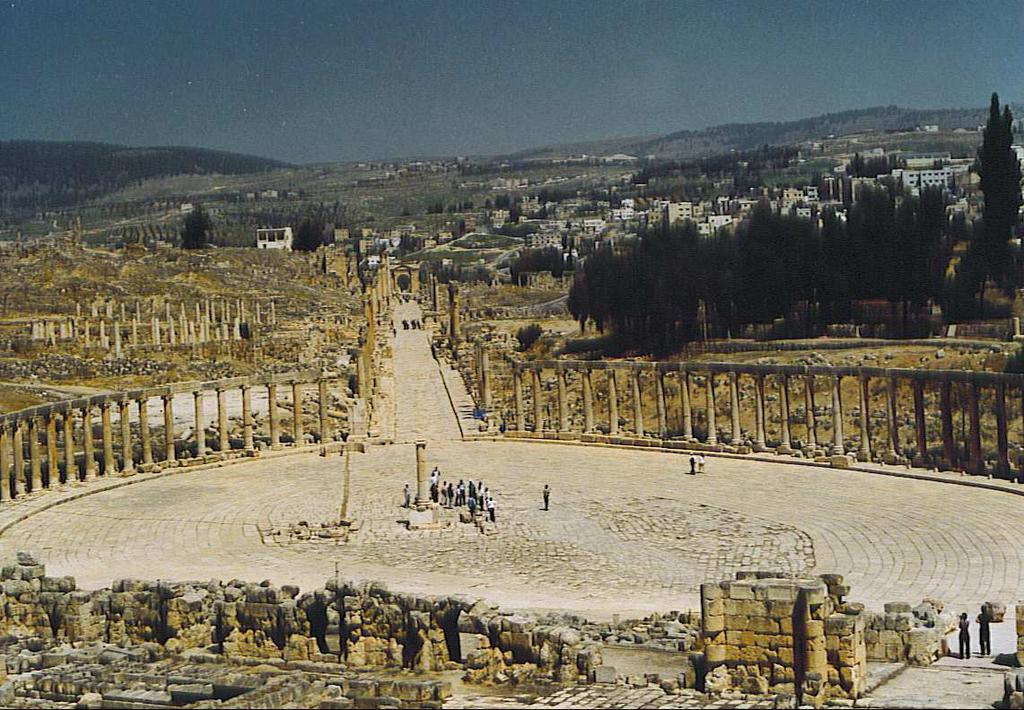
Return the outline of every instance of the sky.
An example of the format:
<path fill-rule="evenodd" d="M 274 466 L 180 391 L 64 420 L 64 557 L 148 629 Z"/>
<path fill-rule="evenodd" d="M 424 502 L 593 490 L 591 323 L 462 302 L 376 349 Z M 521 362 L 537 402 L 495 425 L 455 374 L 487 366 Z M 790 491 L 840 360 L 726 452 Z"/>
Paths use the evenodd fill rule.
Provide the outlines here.
<path fill-rule="evenodd" d="M 992 90 L 1011 103 L 1024 100 L 1024 2 L 987 2 L 729 1 L 632 2 L 533 0 L 266 2 L 262 0 L 56 1 L 0 0 L 0 138 L 103 141 L 135 145 L 190 145 L 249 153 L 300 163 L 404 157 L 497 154 L 554 143 L 665 133 L 731 122 L 796 119 L 823 113 L 886 104 L 925 108 L 986 106 Z"/>

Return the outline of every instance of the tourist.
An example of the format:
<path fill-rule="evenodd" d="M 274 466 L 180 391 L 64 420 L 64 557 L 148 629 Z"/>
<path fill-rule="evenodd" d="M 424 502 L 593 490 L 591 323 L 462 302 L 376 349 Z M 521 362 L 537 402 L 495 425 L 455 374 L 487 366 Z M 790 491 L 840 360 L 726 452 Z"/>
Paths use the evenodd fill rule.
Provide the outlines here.
<path fill-rule="evenodd" d="M 483 508 L 483 505 L 485 501 L 484 491 L 485 491 L 482 481 L 477 481 L 477 491 L 478 501 L 479 507 Z"/>
<path fill-rule="evenodd" d="M 548 484 L 545 484 L 542 492 L 544 505 L 544 510 L 547 511 L 549 510 L 549 502 L 550 494 L 551 490 Z"/>
<path fill-rule="evenodd" d="M 455 493 L 453 484 L 449 480 L 447 487 L 447 493 L 448 507 L 453 507 L 455 504 Z"/>
<path fill-rule="evenodd" d="M 409 324 L 407 320 L 403 319 L 402 322 L 403 328 L 404 330 L 408 330 L 409 328 Z"/>
<path fill-rule="evenodd" d="M 477 499 L 471 496 L 468 501 L 468 507 L 469 513 L 471 517 L 475 517 L 477 505 Z"/>
<path fill-rule="evenodd" d="M 438 496 L 439 492 L 438 487 L 438 483 L 431 483 L 430 494 L 432 502 L 437 503 L 438 501 Z"/>
<path fill-rule="evenodd" d="M 495 503 L 494 499 L 488 496 L 486 505 L 490 521 L 494 524 L 496 522 Z"/>
<path fill-rule="evenodd" d="M 404 508 L 411 508 L 411 491 L 408 483 L 406 483 L 404 487 Z"/>
<path fill-rule="evenodd" d="M 463 503 L 464 498 L 464 482 L 461 478 L 455 488 L 455 507 L 461 507 Z"/>
<path fill-rule="evenodd" d="M 447 507 L 448 498 L 447 497 L 447 489 L 446 482 L 441 481 L 440 486 L 440 502 L 442 506 Z"/>
<path fill-rule="evenodd" d="M 483 488 L 480 497 L 480 503 L 482 509 L 486 504 L 490 497 L 489 488 Z"/>
<path fill-rule="evenodd" d="M 698 470 L 701 474 L 705 472 L 705 466 L 706 460 L 703 454 L 698 454 Z"/>
<path fill-rule="evenodd" d="M 695 454 L 692 454 L 689 459 L 690 465 L 690 474 L 694 476 L 697 472 L 696 465 L 697 467 L 697 459 Z"/>
<path fill-rule="evenodd" d="M 962 613 L 958 624 L 959 628 L 959 650 L 961 659 L 970 659 L 970 644 L 969 621 L 966 613 Z"/>
<path fill-rule="evenodd" d="M 468 494 L 469 500 L 475 500 L 476 496 L 476 486 L 474 481 L 470 480 L 468 486 Z"/>
<path fill-rule="evenodd" d="M 984 656 L 991 655 L 990 624 L 992 620 L 988 605 L 983 605 L 977 619 L 979 627 L 979 633 L 980 655 Z"/>

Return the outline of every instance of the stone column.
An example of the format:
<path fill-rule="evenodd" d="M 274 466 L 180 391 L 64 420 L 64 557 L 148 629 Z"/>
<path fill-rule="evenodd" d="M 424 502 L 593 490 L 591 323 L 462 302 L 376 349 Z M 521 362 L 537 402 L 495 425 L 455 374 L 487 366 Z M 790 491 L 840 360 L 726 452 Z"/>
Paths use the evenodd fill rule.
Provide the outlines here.
<path fill-rule="evenodd" d="M 46 487 L 55 487 L 60 482 L 60 467 L 58 459 L 57 422 L 57 417 L 55 412 L 51 411 L 46 415 L 46 434 L 47 456 L 48 469 L 46 478 L 44 482 Z"/>
<path fill-rule="evenodd" d="M 321 443 L 326 443 L 331 437 L 331 433 L 329 430 L 328 407 L 328 392 L 327 381 L 321 377 L 317 382 L 318 390 L 319 435 Z"/>
<path fill-rule="evenodd" d="M 859 376 L 860 402 L 860 408 L 859 425 L 861 438 L 858 456 L 858 460 L 864 462 L 871 461 L 870 423 L 870 379 L 865 375 Z"/>
<path fill-rule="evenodd" d="M 664 373 L 656 370 L 655 375 L 656 404 L 658 423 L 658 434 L 660 438 L 664 439 L 668 437 L 667 410 L 665 391 Z"/>
<path fill-rule="evenodd" d="M 271 445 L 271 449 L 280 449 L 280 444 L 277 411 L 277 389 L 276 384 L 267 384 L 268 396 L 268 422 Z"/>
<path fill-rule="evenodd" d="M 105 399 L 101 405 L 101 420 L 103 452 L 103 468 L 102 472 L 104 476 L 110 476 L 115 470 L 113 443 L 113 430 L 111 418 L 111 403 Z"/>
<path fill-rule="evenodd" d="M 0 422 L 0 500 L 8 499 L 10 495 L 11 457 L 11 444 L 10 427 L 7 422 Z"/>
<path fill-rule="evenodd" d="M 738 374 L 734 371 L 728 372 L 730 399 L 731 438 L 729 443 L 733 446 L 737 446 L 741 443 L 742 437 L 740 416 L 738 386 Z"/>
<path fill-rule="evenodd" d="M 141 440 L 143 471 L 153 468 L 152 439 L 148 419 L 148 397 L 137 400 L 138 417 Z"/>
<path fill-rule="evenodd" d="M 833 430 L 833 446 L 832 453 L 835 455 L 840 455 L 845 453 L 844 445 L 842 404 L 841 399 L 841 377 L 838 375 L 833 375 L 832 380 L 832 408 Z"/>
<path fill-rule="evenodd" d="M 522 371 L 517 368 L 512 370 L 512 375 L 514 394 L 514 401 L 516 424 L 516 429 L 521 432 L 526 430 L 524 405 L 523 396 Z"/>
<path fill-rule="evenodd" d="M 926 466 L 928 461 L 928 449 L 924 400 L 924 381 L 916 379 L 912 381 L 913 400 L 915 420 L 915 427 L 917 454 L 913 462 L 915 466 Z"/>
<path fill-rule="evenodd" d="M 706 393 L 707 405 L 706 410 L 708 431 L 707 432 L 706 443 L 713 445 L 718 444 L 716 418 L 716 412 L 714 388 L 714 372 L 709 372 L 706 379 Z"/>
<path fill-rule="evenodd" d="M 683 438 L 688 441 L 693 441 L 692 413 L 690 394 L 690 377 L 689 372 L 685 370 L 681 370 L 679 374 L 680 400 L 681 423 Z"/>
<path fill-rule="evenodd" d="M 194 437 L 196 441 L 196 458 L 201 459 L 205 457 L 206 453 L 205 419 L 204 410 L 204 394 L 202 390 L 197 390 L 193 392 L 194 402 Z"/>
<path fill-rule="evenodd" d="M 582 394 L 584 414 L 584 433 L 592 433 L 594 429 L 593 404 L 593 397 L 591 377 L 591 369 L 587 366 L 583 366 L 580 373 L 582 384 Z"/>
<path fill-rule="evenodd" d="M 1010 468 L 1008 454 L 1007 417 L 1005 395 L 1005 385 L 1000 381 L 995 388 L 995 396 L 997 427 L 997 449 L 998 455 L 997 472 L 1000 477 L 1004 477 L 1009 474 Z"/>
<path fill-rule="evenodd" d="M 560 368 L 556 370 L 557 385 L 558 424 L 558 430 L 561 432 L 568 432 L 570 428 L 569 423 L 568 403 L 567 400 L 566 375 L 565 371 Z"/>
<path fill-rule="evenodd" d="M 416 470 L 416 483 L 417 483 L 415 504 L 418 508 L 428 506 L 431 502 L 429 491 L 427 467 L 425 456 L 426 441 L 418 440 L 415 444 Z"/>
<path fill-rule="evenodd" d="M 617 435 L 619 431 L 618 391 L 616 370 L 610 367 L 607 372 L 608 380 L 609 423 L 609 431 L 610 435 Z"/>
<path fill-rule="evenodd" d="M 293 412 L 292 437 L 295 445 L 299 447 L 303 442 L 302 389 L 302 384 L 293 381 L 292 386 Z"/>
<path fill-rule="evenodd" d="M 754 449 L 757 451 L 764 451 L 767 447 L 766 438 L 765 415 L 764 386 L 764 375 L 759 373 L 755 375 L 755 398 L 756 402 L 755 415 L 755 436 Z"/>
<path fill-rule="evenodd" d="M 24 453 L 23 430 L 23 422 L 19 420 L 14 423 L 13 435 L 12 439 L 14 466 L 14 497 L 20 497 L 24 495 L 26 490 L 26 485 L 24 471 Z"/>
<path fill-rule="evenodd" d="M 781 430 L 781 440 L 778 453 L 783 454 L 788 454 L 792 453 L 790 422 L 789 389 L 789 377 L 786 373 L 778 376 L 777 383 L 779 391 L 780 420 Z"/>
<path fill-rule="evenodd" d="M 244 448 L 247 453 L 255 451 L 253 432 L 253 421 L 251 399 L 251 388 L 247 385 L 241 386 L 242 406 L 243 436 Z"/>
<path fill-rule="evenodd" d="M 120 402 L 120 424 L 123 462 L 122 469 L 122 475 L 129 476 L 134 475 L 133 445 L 132 441 L 130 423 L 130 402 L 127 398 Z"/>
<path fill-rule="evenodd" d="M 176 460 L 174 429 L 173 410 L 173 394 L 162 395 L 163 407 L 165 446 L 165 465 L 169 466 L 175 464 Z"/>
<path fill-rule="evenodd" d="M 634 431 L 637 436 L 641 437 L 645 436 L 645 430 L 642 405 L 641 373 L 639 368 L 635 366 L 630 371 L 632 383 L 633 425 Z"/>
<path fill-rule="evenodd" d="M 94 447 L 94 437 L 93 430 L 92 409 L 92 405 L 86 405 L 82 410 L 83 445 L 84 461 L 84 480 L 88 481 L 96 478 L 96 465 Z"/>
<path fill-rule="evenodd" d="M 817 448 L 816 431 L 816 426 L 814 408 L 815 404 L 814 397 L 815 375 L 808 374 L 804 376 L 805 412 L 805 420 L 807 432 L 807 446 L 811 449 Z"/>
<path fill-rule="evenodd" d="M 62 413 L 63 437 L 64 471 L 63 477 L 58 476 L 58 480 L 63 483 L 68 483 L 77 479 L 77 473 L 74 446 L 74 425 L 73 410 L 69 408 Z M 53 485 L 52 479 L 50 484 Z"/>
<path fill-rule="evenodd" d="M 458 287 L 456 281 L 452 281 L 448 283 L 449 299 L 449 336 L 453 352 L 457 348 L 460 338 L 460 321 L 458 291 Z"/>
<path fill-rule="evenodd" d="M 480 379 L 481 405 L 485 411 L 490 411 L 492 403 L 491 386 L 491 378 L 489 360 L 489 354 L 486 348 L 482 346 L 480 352 Z"/>
<path fill-rule="evenodd" d="M 230 444 L 228 426 L 228 414 L 225 391 L 221 386 L 216 389 L 218 420 L 218 450 L 221 455 L 226 455 L 230 450 Z"/>
<path fill-rule="evenodd" d="M 543 432 L 543 395 L 542 393 L 540 371 L 538 367 L 531 370 L 532 377 L 532 381 L 534 413 L 534 432 Z"/>
<path fill-rule="evenodd" d="M 39 441 L 39 424 L 37 416 L 32 416 L 28 422 L 29 448 L 31 483 L 31 491 L 36 492 L 42 489 L 42 481 L 41 468 L 42 456 Z"/>
<path fill-rule="evenodd" d="M 969 408 L 969 444 L 970 470 L 974 473 L 981 475 L 986 473 L 981 447 L 981 426 L 979 406 L 979 394 L 978 385 L 972 382 L 969 388 L 968 404 Z"/>
<path fill-rule="evenodd" d="M 889 456 L 894 459 L 902 454 L 902 449 L 899 437 L 899 428 L 897 404 L 897 397 L 898 383 L 896 377 L 890 377 L 888 389 L 888 412 L 889 436 L 890 440 L 889 445 Z"/>

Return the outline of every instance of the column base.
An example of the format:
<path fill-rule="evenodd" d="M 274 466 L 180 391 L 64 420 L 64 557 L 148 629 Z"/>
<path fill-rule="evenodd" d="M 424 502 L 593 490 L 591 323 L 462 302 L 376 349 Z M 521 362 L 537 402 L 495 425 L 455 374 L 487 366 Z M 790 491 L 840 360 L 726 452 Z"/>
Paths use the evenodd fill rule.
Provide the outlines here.
<path fill-rule="evenodd" d="M 776 448 L 776 453 L 780 455 L 790 455 L 794 453 L 794 449 L 788 444 L 783 444 Z"/>

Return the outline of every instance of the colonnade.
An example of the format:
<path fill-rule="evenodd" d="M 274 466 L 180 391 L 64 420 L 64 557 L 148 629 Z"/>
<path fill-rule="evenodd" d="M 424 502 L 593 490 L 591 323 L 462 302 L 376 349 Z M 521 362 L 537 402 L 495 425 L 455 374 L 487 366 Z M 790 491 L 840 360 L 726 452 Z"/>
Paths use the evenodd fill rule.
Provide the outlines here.
<path fill-rule="evenodd" d="M 1022 432 L 1024 428 L 1024 375 L 963 371 L 681 362 L 510 361 L 512 430 L 532 435 L 621 437 L 670 440 L 728 451 L 764 451 L 818 457 L 845 457 L 953 469 L 1024 479 L 1017 462 L 1010 462 L 1008 400 L 1011 394 L 1021 402 Z M 984 413 L 994 420 L 994 464 L 987 466 L 983 447 L 982 400 L 992 401 Z M 501 381 L 488 372 L 488 360 L 478 354 L 480 398 L 490 403 L 492 382 Z M 872 434 L 871 413 L 880 391 L 884 399 L 885 437 Z M 843 384 L 850 378 L 857 382 L 855 402 L 844 401 Z M 578 382 L 576 417 L 571 416 L 570 379 Z M 744 410 L 753 414 L 753 431 L 744 436 L 741 421 Z M 727 398 L 728 423 L 720 427 L 721 398 Z M 703 390 L 704 407 L 698 409 L 693 404 L 697 387 Z M 768 422 L 775 414 L 768 407 L 777 408 L 777 426 L 770 432 Z M 602 391 L 606 405 L 599 413 L 595 403 Z M 802 430 L 798 449 L 793 432 L 794 424 Z M 912 423 L 913 435 L 908 437 L 900 427 Z M 803 416 L 796 422 L 793 413 L 802 406 Z M 854 409 L 856 425 L 852 431 L 848 427 Z M 803 402 L 793 401 L 794 392 L 802 394 Z M 955 426 L 957 412 L 960 416 L 960 436 Z M 655 400 L 645 407 L 644 397 Z M 966 455 L 958 453 L 961 441 Z M 954 407 L 954 393 L 960 406 Z"/>
<path fill-rule="evenodd" d="M 322 443 L 338 437 L 342 433 L 333 429 L 329 417 L 330 380 L 313 372 L 296 372 L 254 377 L 241 377 L 205 382 L 183 382 L 160 387 L 91 396 L 37 406 L 0 416 L 0 500 L 107 476 L 129 476 L 175 466 L 207 462 L 234 456 L 254 456 L 258 454 L 252 402 L 253 390 L 264 389 L 267 396 L 267 436 L 260 438 L 272 449 L 282 448 L 281 416 L 278 405 L 279 389 L 290 390 L 292 444 L 301 445 L 307 433 L 315 433 Z M 194 450 L 190 451 L 175 429 L 175 399 L 191 394 Z M 229 398 L 240 402 L 241 439 L 231 439 Z M 305 421 L 303 400 L 307 391 L 315 392 L 318 413 L 316 423 Z M 150 422 L 150 404 L 154 399 L 162 403 L 162 422 Z M 206 429 L 211 426 L 218 432 L 212 450 L 207 448 Z M 205 403 L 214 394 L 214 411 L 208 416 Z M 154 445 L 154 433 L 162 439 L 162 448 Z M 116 428 L 113 423 L 115 413 L 119 419 Z M 100 438 L 96 439 L 97 422 Z"/>

